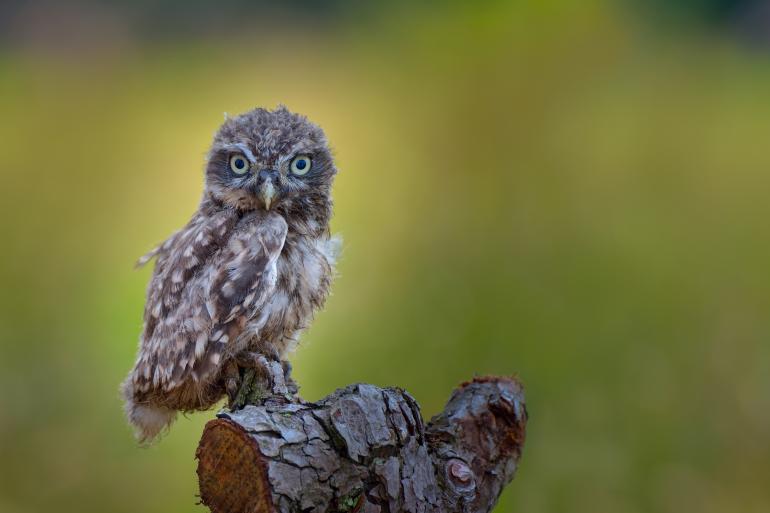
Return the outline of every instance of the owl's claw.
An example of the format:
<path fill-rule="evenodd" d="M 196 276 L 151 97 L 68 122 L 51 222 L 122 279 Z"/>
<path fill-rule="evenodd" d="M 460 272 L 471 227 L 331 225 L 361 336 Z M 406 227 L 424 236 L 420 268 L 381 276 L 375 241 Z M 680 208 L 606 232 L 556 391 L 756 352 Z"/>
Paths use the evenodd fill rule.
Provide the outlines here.
<path fill-rule="evenodd" d="M 240 368 L 268 369 L 269 365 L 267 358 L 261 353 L 249 351 L 243 351 L 234 356 L 234 360 Z"/>
<path fill-rule="evenodd" d="M 295 380 L 291 377 L 292 365 L 287 361 L 285 360 L 281 362 L 285 381 L 288 392 L 291 396 L 297 396 L 299 389 L 299 387 Z"/>

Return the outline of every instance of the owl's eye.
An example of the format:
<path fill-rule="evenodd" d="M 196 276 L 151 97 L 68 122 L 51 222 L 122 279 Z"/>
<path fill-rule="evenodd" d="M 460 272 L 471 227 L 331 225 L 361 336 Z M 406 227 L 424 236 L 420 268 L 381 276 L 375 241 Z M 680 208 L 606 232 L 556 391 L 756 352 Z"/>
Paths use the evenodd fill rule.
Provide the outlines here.
<path fill-rule="evenodd" d="M 307 174 L 311 168 L 311 158 L 307 156 L 296 156 L 292 161 L 290 165 L 290 169 L 293 174 L 300 176 Z"/>
<path fill-rule="evenodd" d="M 245 174 L 248 171 L 249 167 L 247 159 L 241 154 L 236 154 L 231 157 L 229 162 L 231 170 L 235 173 L 239 175 Z"/>

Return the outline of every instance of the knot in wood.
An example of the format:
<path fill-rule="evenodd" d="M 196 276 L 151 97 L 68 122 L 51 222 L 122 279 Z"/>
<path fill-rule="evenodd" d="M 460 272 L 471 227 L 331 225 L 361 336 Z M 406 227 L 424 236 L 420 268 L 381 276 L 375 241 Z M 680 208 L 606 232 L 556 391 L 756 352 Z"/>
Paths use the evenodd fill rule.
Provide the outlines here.
<path fill-rule="evenodd" d="M 465 485 L 471 482 L 473 475 L 471 470 L 466 463 L 458 459 L 452 459 L 448 464 L 450 476 L 459 483 Z"/>
<path fill-rule="evenodd" d="M 453 458 L 447 461 L 445 468 L 446 481 L 450 484 L 456 494 L 460 496 L 464 497 L 468 500 L 472 500 L 475 495 L 476 489 L 476 485 L 474 473 L 468 464 L 462 460 L 457 458 Z"/>

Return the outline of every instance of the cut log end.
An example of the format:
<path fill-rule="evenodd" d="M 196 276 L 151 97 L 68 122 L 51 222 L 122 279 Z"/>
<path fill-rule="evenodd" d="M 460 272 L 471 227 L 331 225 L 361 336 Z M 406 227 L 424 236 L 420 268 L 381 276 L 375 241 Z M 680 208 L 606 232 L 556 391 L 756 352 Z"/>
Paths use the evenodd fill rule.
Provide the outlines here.
<path fill-rule="evenodd" d="M 272 501 L 265 461 L 255 441 L 239 426 L 230 420 L 216 419 L 207 423 L 196 452 L 201 502 L 215 512 L 246 513 L 271 513 L 275 511 Z"/>

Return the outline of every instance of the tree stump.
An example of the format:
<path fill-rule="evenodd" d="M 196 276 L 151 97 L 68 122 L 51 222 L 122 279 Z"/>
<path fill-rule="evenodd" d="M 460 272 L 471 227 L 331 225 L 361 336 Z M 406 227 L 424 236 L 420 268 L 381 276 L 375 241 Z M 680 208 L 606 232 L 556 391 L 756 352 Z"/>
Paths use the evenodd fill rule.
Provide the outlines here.
<path fill-rule="evenodd" d="M 196 453 L 201 501 L 215 513 L 320 513 L 324 512 L 411 513 L 490 512 L 505 485 L 512 480 L 523 448 L 527 417 L 522 386 L 515 378 L 485 377 L 461 384 L 452 394 L 444 410 L 425 426 L 417 403 L 405 390 L 358 384 L 340 389 L 316 403 L 290 402 L 274 396 L 259 406 L 249 405 L 235 412 L 224 411 L 206 425 Z"/>

